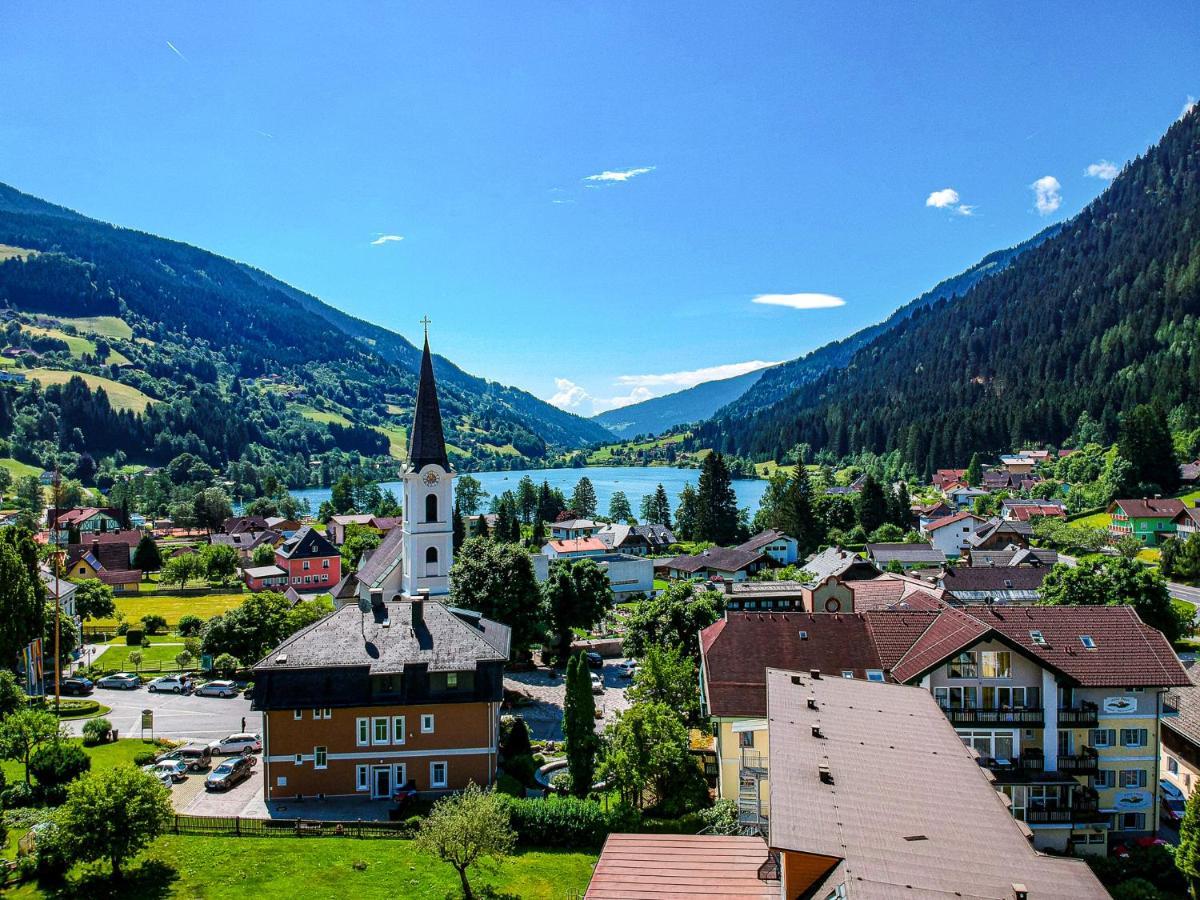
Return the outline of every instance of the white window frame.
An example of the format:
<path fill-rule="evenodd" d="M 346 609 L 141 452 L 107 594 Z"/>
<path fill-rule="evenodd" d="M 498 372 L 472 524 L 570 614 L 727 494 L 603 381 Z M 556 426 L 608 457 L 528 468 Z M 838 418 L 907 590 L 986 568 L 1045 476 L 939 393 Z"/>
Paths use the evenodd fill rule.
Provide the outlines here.
<path fill-rule="evenodd" d="M 1127 748 L 1138 748 L 1147 746 L 1148 738 L 1148 730 L 1143 728 L 1122 728 L 1120 731 L 1120 746 Z M 1134 741 L 1126 741 L 1126 734 L 1133 734 Z"/>
<path fill-rule="evenodd" d="M 356 718 L 356 745 L 360 747 L 366 746 L 370 746 L 371 728 L 370 719 L 366 717 Z"/>
<path fill-rule="evenodd" d="M 874 682 L 880 683 L 885 681 L 882 670 L 867 670 L 866 674 L 867 676 L 867 681 Z"/>
<path fill-rule="evenodd" d="M 296 753 L 294 756 L 294 765 L 299 766 L 303 764 L 303 755 L 300 753 Z"/>
<path fill-rule="evenodd" d="M 841 673 L 842 677 L 846 679 L 854 679 L 854 672 L 851 670 L 843 670 Z"/>
<path fill-rule="evenodd" d="M 407 772 L 406 763 L 397 763 L 392 765 L 393 791 L 403 787 L 407 782 Z"/>
<path fill-rule="evenodd" d="M 316 746 L 313 755 L 315 769 L 328 769 L 328 748 L 324 746 Z M 323 756 L 324 762 L 321 761 Z"/>
<path fill-rule="evenodd" d="M 1179 760 L 1170 755 L 1167 755 L 1167 770 L 1169 774 L 1177 775 L 1179 772 Z"/>
<path fill-rule="evenodd" d="M 303 709 L 294 709 L 294 720 L 301 720 L 303 717 Z"/>
<path fill-rule="evenodd" d="M 430 761 L 430 785 L 431 789 L 440 789 L 448 787 L 448 762 L 444 761 Z M 435 771 L 437 766 L 441 766 L 443 770 L 443 778 L 439 782 L 435 777 Z"/>
<path fill-rule="evenodd" d="M 367 765 L 356 765 L 356 791 L 361 792 L 369 791 L 370 787 L 369 782 L 369 775 L 370 767 Z"/>
<path fill-rule="evenodd" d="M 391 741 L 391 721 L 390 717 L 372 717 L 371 724 L 371 740 L 372 746 L 388 745 Z M 382 722 L 384 732 L 382 737 L 380 737 L 379 727 Z"/>
<path fill-rule="evenodd" d="M 425 734 L 433 733 L 435 730 L 435 718 L 434 714 L 421 714 L 421 732 Z"/>
<path fill-rule="evenodd" d="M 406 725 L 405 716 L 393 716 L 393 730 L 392 735 L 394 744 L 401 745 L 405 744 L 406 740 Z"/>
<path fill-rule="evenodd" d="M 1123 789 L 1132 789 L 1143 788 L 1147 786 L 1147 773 L 1145 769 L 1120 769 L 1119 774 L 1118 786 Z"/>

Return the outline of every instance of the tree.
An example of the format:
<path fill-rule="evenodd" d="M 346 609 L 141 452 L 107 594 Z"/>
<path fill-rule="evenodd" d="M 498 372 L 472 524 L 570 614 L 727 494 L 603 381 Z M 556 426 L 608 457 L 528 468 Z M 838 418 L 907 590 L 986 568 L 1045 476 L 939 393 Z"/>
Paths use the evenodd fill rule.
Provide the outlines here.
<path fill-rule="evenodd" d="M 477 479 L 468 474 L 459 474 L 455 481 L 455 502 L 463 512 L 464 515 L 470 516 L 478 514 L 484 500 L 488 496 Z"/>
<path fill-rule="evenodd" d="M 663 484 L 659 483 L 654 492 L 643 496 L 640 505 L 641 520 L 646 523 L 658 524 L 671 528 L 671 513 L 669 500 Z"/>
<path fill-rule="evenodd" d="M 364 554 L 377 548 L 381 544 L 382 539 L 378 532 L 373 529 L 353 523 L 346 526 L 344 539 L 340 549 L 340 553 L 343 564 L 343 570 L 347 572 L 355 572 Z"/>
<path fill-rule="evenodd" d="M 241 660 L 229 653 L 221 653 L 213 660 L 213 667 L 216 671 L 224 673 L 231 673 L 241 668 L 242 664 Z"/>
<path fill-rule="evenodd" d="M 62 802 L 68 784 L 91 769 L 91 758 L 78 744 L 65 742 L 54 742 L 42 746 L 31 756 L 28 767 L 29 772 L 37 783 L 42 801 L 50 805 L 55 805 Z"/>
<path fill-rule="evenodd" d="M 0 719 L 4 719 L 17 710 L 25 707 L 28 702 L 28 698 L 18 678 L 10 669 L 0 668 Z"/>
<path fill-rule="evenodd" d="M 116 609 L 113 592 L 111 587 L 97 579 L 87 579 L 77 584 L 74 596 L 76 613 L 84 620 L 103 618 L 111 618 L 115 615 Z"/>
<path fill-rule="evenodd" d="M 203 567 L 199 555 L 195 553 L 183 553 L 177 556 L 170 557 L 162 567 L 160 579 L 162 583 L 168 585 L 175 584 L 181 588 L 189 581 L 203 575 Z"/>
<path fill-rule="evenodd" d="M 859 523 L 865 533 L 869 534 L 887 522 L 887 503 L 882 486 L 870 472 L 866 474 L 857 502 Z"/>
<path fill-rule="evenodd" d="M 511 645 L 515 654 L 527 656 L 531 647 L 543 639 L 544 600 L 529 554 L 517 546 L 492 542 L 483 537 L 465 541 L 460 551 L 456 553 L 450 575 L 452 597 L 456 606 L 477 611 L 487 617 L 506 624 L 512 629 Z"/>
<path fill-rule="evenodd" d="M 797 540 L 799 555 L 803 558 L 816 551 L 825 538 L 825 532 L 814 511 L 813 504 L 813 492 L 805 460 L 801 455 L 775 508 L 772 526 Z"/>
<path fill-rule="evenodd" d="M 578 517 L 587 519 L 595 516 L 597 508 L 597 500 L 594 487 L 589 477 L 583 476 L 577 483 L 572 494 L 570 506 L 573 511 Z"/>
<path fill-rule="evenodd" d="M 523 476 L 518 484 L 516 496 L 517 506 L 522 522 L 527 525 L 532 524 L 538 509 L 538 489 L 529 474 Z"/>
<path fill-rule="evenodd" d="M 330 503 L 334 513 L 339 514 L 346 514 L 354 508 L 354 483 L 352 477 L 347 473 L 343 473 L 331 487 Z"/>
<path fill-rule="evenodd" d="M 28 531 L 17 527 L 0 529 L 0 646 L 0 660 L 11 661 L 16 659 L 23 648 L 32 640 L 42 635 L 45 609 L 45 587 L 38 573 L 38 551 Z"/>
<path fill-rule="evenodd" d="M 67 799 L 60 811 L 59 826 L 70 841 L 74 858 L 86 861 L 106 859 L 111 863 L 113 880 L 121 880 L 123 864 L 150 844 L 170 823 L 173 813 L 169 790 L 151 775 L 129 765 L 119 765 L 113 768 L 94 772 L 73 782 L 67 790 Z"/>
<path fill-rule="evenodd" d="M 44 492 L 38 477 L 34 475 L 23 476 L 18 480 L 15 494 L 16 504 L 22 515 L 20 524 L 31 529 L 36 528 L 40 522 L 44 505 Z"/>
<path fill-rule="evenodd" d="M 511 853 L 517 838 L 511 826 L 509 814 L 503 800 L 492 791 L 482 789 L 472 782 L 462 793 L 441 798 L 422 822 L 416 840 L 419 849 L 451 865 L 459 875 L 464 898 L 473 900 L 474 896 L 468 877 L 468 870 L 483 857 L 502 858 Z"/>
<path fill-rule="evenodd" d="M 223 580 L 233 578 L 237 571 L 238 556 L 237 552 L 232 546 L 225 544 L 211 544 L 202 548 L 200 555 L 200 565 L 203 569 L 205 577 L 211 582 L 219 582 Z"/>
<path fill-rule="evenodd" d="M 556 562 L 544 589 L 551 631 L 556 641 L 556 657 L 561 662 L 568 658 L 574 628 L 589 630 L 601 621 L 611 602 L 611 590 L 606 573 L 593 560 L 585 559 Z"/>
<path fill-rule="evenodd" d="M 519 543 L 521 536 L 520 524 L 518 516 L 516 500 L 511 491 L 505 491 L 498 499 L 496 528 L 495 533 L 496 540 L 503 543 Z"/>
<path fill-rule="evenodd" d="M 452 516 L 452 544 L 454 552 L 458 554 L 466 539 L 466 527 L 460 507 L 456 504 L 453 509 Z"/>
<path fill-rule="evenodd" d="M 232 515 L 232 505 L 226 493 L 220 488 L 211 487 L 203 489 L 197 493 L 193 502 L 193 514 L 196 524 L 210 533 L 218 528 L 228 518 Z"/>
<path fill-rule="evenodd" d="M 192 638 L 201 634 L 205 626 L 205 622 L 200 616 L 188 613 L 181 616 L 177 624 L 177 628 L 179 635 L 185 638 Z"/>
<path fill-rule="evenodd" d="M 648 798 L 668 815 L 678 815 L 691 806 L 700 805 L 708 794 L 702 775 L 691 754 L 688 731 L 680 717 L 664 703 L 637 703 L 621 714 L 606 730 L 605 751 L 600 770 L 600 775 L 614 785 L 624 803 L 642 810 Z"/>
<path fill-rule="evenodd" d="M 216 656 L 227 652 L 242 660 L 258 660 L 297 629 L 290 605 L 284 595 L 274 592 L 260 592 L 251 594 L 235 608 L 210 619 L 202 639 L 202 652 Z"/>
<path fill-rule="evenodd" d="M 700 725 L 700 710 L 695 663 L 677 647 L 664 647 L 651 644 L 642 656 L 632 685 L 628 691 L 628 699 L 633 703 L 661 703 L 674 710 L 690 725 Z"/>
<path fill-rule="evenodd" d="M 1179 831 L 1179 844 L 1175 854 L 1175 865 L 1188 881 L 1189 891 L 1193 899 L 1197 894 L 1197 883 L 1200 879 L 1200 791 L 1194 791 L 1188 798 Z"/>
<path fill-rule="evenodd" d="M 694 487 L 689 483 L 685 483 L 680 493 L 679 504 L 676 509 L 675 518 L 675 534 L 681 540 L 690 541 L 698 539 L 699 515 L 699 497 Z"/>
<path fill-rule="evenodd" d="M 1180 473 L 1166 416 L 1161 407 L 1156 404 L 1141 404 L 1121 416 L 1118 444 L 1120 455 L 1131 464 L 1133 480 L 1142 484 L 1156 486 L 1165 493 L 1171 493 L 1177 490 L 1180 484 Z"/>
<path fill-rule="evenodd" d="M 139 650 L 129 651 L 127 655 L 128 662 L 135 667 L 135 672 L 140 672 L 140 666 L 143 660 L 143 653 Z"/>
<path fill-rule="evenodd" d="M 732 484 L 732 477 L 721 453 L 714 451 L 706 456 L 702 464 L 697 492 L 695 539 L 710 541 L 719 546 L 733 544 L 738 534 L 739 523 L 736 496 Z"/>
<path fill-rule="evenodd" d="M 624 644 L 626 652 L 635 657 L 644 656 L 651 646 L 679 648 L 693 662 L 699 662 L 699 648 L 698 635 L 700 630 L 717 621 L 723 606 L 721 595 L 714 591 L 707 591 L 696 596 L 691 582 L 673 582 L 656 596 L 639 601 L 627 620 Z"/>
<path fill-rule="evenodd" d="M 566 501 L 561 491 L 550 486 L 545 479 L 538 489 L 538 506 L 537 517 L 543 522 L 553 523 L 566 508 Z"/>
<path fill-rule="evenodd" d="M 1082 562 L 1074 567 L 1057 563 L 1046 576 L 1042 586 L 1039 603 L 1043 605 L 1131 605 L 1144 623 L 1162 632 L 1170 642 L 1176 642 L 1191 624 L 1174 609 L 1164 578 L 1131 558 L 1116 557 Z"/>
<path fill-rule="evenodd" d="M 273 565 L 275 560 L 275 549 L 271 543 L 264 541 L 256 546 L 251 552 L 251 560 L 255 566 L 264 566 Z"/>
<path fill-rule="evenodd" d="M 964 475 L 964 479 L 967 485 L 971 487 L 978 487 L 982 482 L 982 466 L 980 456 L 977 451 L 972 456 Z"/>
<path fill-rule="evenodd" d="M 64 736 L 58 718 L 54 713 L 35 708 L 24 708 L 16 711 L 0 722 L 0 754 L 6 759 L 18 761 L 24 765 L 26 785 L 30 783 L 30 773 L 29 764 L 32 754 L 41 746 L 52 741 L 57 741 Z"/>
<path fill-rule="evenodd" d="M 151 535 L 147 534 L 142 536 L 135 550 L 132 562 L 134 568 L 148 573 L 161 570 L 162 564 L 162 558 L 156 542 Z"/>
<path fill-rule="evenodd" d="M 633 512 L 627 496 L 623 491 L 615 491 L 611 497 L 608 512 L 608 518 L 614 522 L 628 522 L 633 519 Z"/>
<path fill-rule="evenodd" d="M 583 653 L 577 653 L 568 661 L 566 675 L 563 727 L 567 745 L 566 751 L 569 770 L 572 777 L 572 793 L 581 798 L 588 794 L 594 781 L 596 756 L 599 744 L 595 729 L 595 703 L 591 683 L 590 671 Z"/>
<path fill-rule="evenodd" d="M 1161 551 L 1160 569 L 1166 578 L 1192 582 L 1200 579 L 1200 536 L 1193 534 L 1184 539 L 1170 538 L 1163 544 Z"/>
<path fill-rule="evenodd" d="M 912 530 L 916 524 L 916 518 L 913 513 L 911 503 L 911 497 L 907 485 L 902 481 L 896 489 L 888 494 L 888 520 L 905 532 Z"/>

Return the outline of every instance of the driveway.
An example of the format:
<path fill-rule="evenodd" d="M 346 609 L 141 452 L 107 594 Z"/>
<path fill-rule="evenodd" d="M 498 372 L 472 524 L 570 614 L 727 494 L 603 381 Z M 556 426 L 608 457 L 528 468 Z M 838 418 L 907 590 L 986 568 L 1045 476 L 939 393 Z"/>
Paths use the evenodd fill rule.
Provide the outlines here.
<path fill-rule="evenodd" d="M 97 689 L 89 696 L 113 710 L 106 716 L 123 737 L 141 737 L 141 713 L 145 708 L 154 712 L 154 736 L 178 740 L 193 740 L 209 742 L 244 730 L 262 734 L 262 713 L 250 711 L 250 701 L 240 696 L 230 699 L 148 692 L 144 687 L 133 691 Z M 85 719 L 64 722 L 72 734 L 80 736 Z"/>
<path fill-rule="evenodd" d="M 190 775 L 185 783 L 176 786 L 172 791 L 172 799 L 177 812 L 190 815 L 207 816 L 265 818 L 267 814 L 263 796 L 263 764 L 260 755 L 249 778 L 227 791 L 211 792 L 204 789 L 203 784 L 207 772 Z M 214 768 L 220 761 L 226 757 L 214 757 Z"/>
<path fill-rule="evenodd" d="M 523 716 L 534 739 L 549 740 L 563 740 L 562 720 L 565 691 L 565 680 L 562 673 L 544 668 L 529 671 L 505 673 L 504 686 L 507 691 L 515 691 L 528 697 L 530 701 L 505 711 Z M 597 722 L 597 731 L 613 721 L 618 713 L 628 708 L 629 704 L 625 693 L 631 681 L 619 676 L 616 667 L 623 659 L 606 660 L 602 670 L 594 670 L 603 677 L 605 693 L 594 695 L 597 709 L 604 715 Z"/>

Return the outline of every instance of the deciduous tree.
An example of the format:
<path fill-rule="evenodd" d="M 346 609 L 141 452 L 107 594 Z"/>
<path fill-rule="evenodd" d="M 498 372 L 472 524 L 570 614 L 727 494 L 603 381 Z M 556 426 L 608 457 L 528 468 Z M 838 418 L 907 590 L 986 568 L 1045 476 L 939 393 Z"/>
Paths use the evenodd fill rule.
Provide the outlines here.
<path fill-rule="evenodd" d="M 485 616 L 508 625 L 512 629 L 511 644 L 514 654 L 527 656 L 531 647 L 540 642 L 544 634 L 545 611 L 542 593 L 537 581 L 529 554 L 517 546 L 492 542 L 484 538 L 474 538 L 466 541 L 456 554 L 450 574 L 451 592 L 455 605 L 479 612 Z"/>
<path fill-rule="evenodd" d="M 579 559 L 572 561 L 560 561 L 553 564 L 553 569 L 545 586 L 546 603 L 552 632 L 556 640 L 556 656 L 560 661 L 568 658 L 574 628 L 590 629 L 600 622 L 610 605 L 612 596 L 607 574 L 591 559 Z"/>
<path fill-rule="evenodd" d="M 490 790 L 483 790 L 472 782 L 462 793 L 441 798 L 422 822 L 416 840 L 418 848 L 451 865 L 459 876 L 464 899 L 472 900 L 475 896 L 468 877 L 469 870 L 483 857 L 502 858 L 510 854 L 515 846 L 516 836 L 511 826 L 509 814 L 501 799 Z"/>
<path fill-rule="evenodd" d="M 68 788 L 67 799 L 60 812 L 59 825 L 70 841 L 74 858 L 86 861 L 106 859 L 110 862 L 114 881 L 122 879 L 122 865 L 151 843 L 170 824 L 172 813 L 169 790 L 151 775 L 129 765 L 119 765 L 114 768 L 93 772 L 73 782 Z"/>
<path fill-rule="evenodd" d="M 608 518 L 614 522 L 627 522 L 633 519 L 633 512 L 627 496 L 623 491 L 615 491 L 611 497 L 608 512 Z"/>
<path fill-rule="evenodd" d="M 113 592 L 111 587 L 97 579 L 87 579 L 77 584 L 74 596 L 76 614 L 83 620 L 102 618 L 112 618 L 115 614 L 116 610 Z"/>

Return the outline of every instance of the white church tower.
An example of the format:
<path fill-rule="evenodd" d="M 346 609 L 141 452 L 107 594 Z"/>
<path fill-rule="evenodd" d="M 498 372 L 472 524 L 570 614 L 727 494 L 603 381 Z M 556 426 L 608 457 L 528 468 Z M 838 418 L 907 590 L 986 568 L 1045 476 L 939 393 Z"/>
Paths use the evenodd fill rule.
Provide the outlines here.
<path fill-rule="evenodd" d="M 426 319 L 426 332 L 414 413 L 410 434 L 408 459 L 401 473 L 403 485 L 403 538 L 401 592 L 407 596 L 414 596 L 424 589 L 434 598 L 449 595 L 449 573 L 453 558 L 453 473 L 448 460 L 428 340 Z"/>

